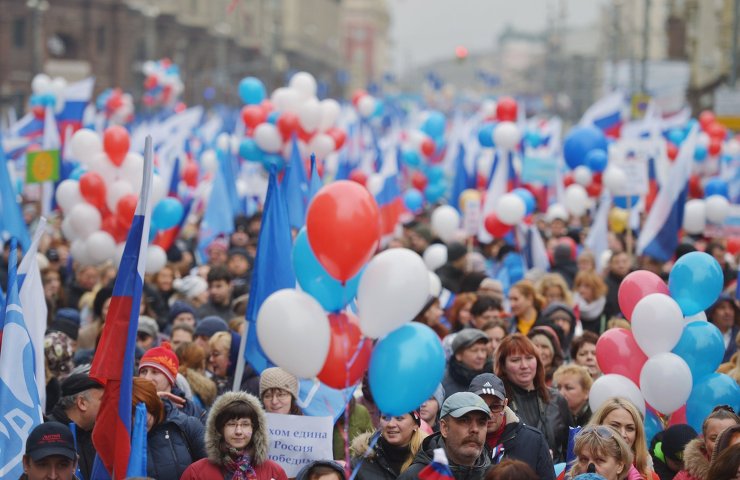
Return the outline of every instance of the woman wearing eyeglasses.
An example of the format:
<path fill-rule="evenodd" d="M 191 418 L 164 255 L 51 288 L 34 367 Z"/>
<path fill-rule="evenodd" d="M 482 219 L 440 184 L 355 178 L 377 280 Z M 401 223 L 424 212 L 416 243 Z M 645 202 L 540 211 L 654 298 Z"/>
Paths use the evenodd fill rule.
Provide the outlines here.
<path fill-rule="evenodd" d="M 726 429 L 740 424 L 740 418 L 730 406 L 722 405 L 715 408 L 705 419 L 702 425 L 701 435 L 687 444 L 683 452 L 684 468 L 673 479 L 678 480 L 705 480 L 709 479 L 710 460 L 714 452 L 717 441 L 721 433 Z"/>
<path fill-rule="evenodd" d="M 583 473 L 589 472 L 599 474 L 607 480 L 622 480 L 630 478 L 629 471 L 633 456 L 630 448 L 618 432 L 608 426 L 592 425 L 584 428 L 576 437 L 574 447 L 575 460 L 567 478 L 572 479 Z"/>
<path fill-rule="evenodd" d="M 628 479 L 633 480 L 660 480 L 651 468 L 651 458 L 648 450 L 642 415 L 630 400 L 615 397 L 607 400 L 592 416 L 588 426 L 607 426 L 618 432 L 631 451 L 633 460 L 631 464 L 628 463 Z"/>
<path fill-rule="evenodd" d="M 239 360 L 239 348 L 242 337 L 235 332 L 217 332 L 208 340 L 209 351 L 207 362 L 207 367 L 212 375 L 212 379 L 217 387 L 217 392 L 219 395 L 232 390 L 236 366 Z M 257 396 L 259 389 L 259 377 L 250 364 L 246 364 L 243 375 L 240 390 L 248 392 Z"/>
<path fill-rule="evenodd" d="M 180 480 L 245 480 L 249 479 L 266 480 L 288 480 L 284 470 L 276 463 L 268 459 L 268 432 L 265 414 L 257 398 L 244 392 L 227 392 L 216 400 L 209 413 L 206 425 L 205 440 L 207 457 L 192 464 L 185 471 Z"/>
<path fill-rule="evenodd" d="M 259 388 L 260 398 L 266 412 L 276 414 L 304 415 L 297 403 L 297 399 L 299 386 L 297 377 L 282 369 L 277 367 L 265 369 L 260 377 Z"/>
<path fill-rule="evenodd" d="M 410 466 L 421 447 L 423 439 L 427 436 L 420 428 L 421 420 L 419 410 L 399 416 L 393 416 L 385 415 L 381 416 L 379 430 L 374 433 L 367 433 L 359 436 L 352 442 L 351 449 L 353 468 L 360 466 L 355 479 L 362 480 L 395 479 Z"/>

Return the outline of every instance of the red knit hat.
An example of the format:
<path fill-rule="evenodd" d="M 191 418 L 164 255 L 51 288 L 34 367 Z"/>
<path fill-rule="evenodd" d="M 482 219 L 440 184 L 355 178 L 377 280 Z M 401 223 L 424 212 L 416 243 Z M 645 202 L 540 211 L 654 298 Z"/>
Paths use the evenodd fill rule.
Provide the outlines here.
<path fill-rule="evenodd" d="M 179 361 L 175 353 L 172 349 L 170 343 L 165 341 L 158 347 L 154 347 L 145 352 L 141 359 L 139 366 L 139 373 L 142 368 L 148 367 L 156 369 L 162 372 L 168 379 L 170 384 L 174 386 L 179 367 Z"/>

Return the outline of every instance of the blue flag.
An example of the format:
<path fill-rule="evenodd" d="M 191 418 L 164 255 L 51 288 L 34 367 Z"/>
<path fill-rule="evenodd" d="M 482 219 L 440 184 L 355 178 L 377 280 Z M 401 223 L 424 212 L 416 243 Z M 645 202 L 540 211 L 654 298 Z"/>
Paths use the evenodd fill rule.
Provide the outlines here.
<path fill-rule="evenodd" d="M 131 453 L 126 477 L 147 477 L 147 413 L 146 406 L 142 401 L 135 407 L 135 415 L 131 443 Z"/>
<path fill-rule="evenodd" d="M 178 198 L 178 187 L 180 180 L 180 160 L 179 156 L 176 156 L 171 175 L 169 187 L 168 196 Z"/>
<path fill-rule="evenodd" d="M 18 478 L 23 474 L 22 457 L 25 451 L 25 443 L 30 432 L 43 421 L 35 375 L 35 362 L 33 346 L 24 318 L 20 302 L 17 278 L 17 258 L 15 240 L 12 240 L 9 267 L 8 293 L 5 320 L 2 333 L 2 345 L 0 349 L 0 422 L 3 432 L 3 440 L 0 444 L 0 478 Z"/>
<path fill-rule="evenodd" d="M 460 142 L 455 162 L 455 175 L 450 195 L 450 204 L 459 211 L 461 211 L 459 204 L 459 198 L 463 191 L 469 188 L 468 173 L 465 166 L 465 150 L 463 144 Z"/>
<path fill-rule="evenodd" d="M 308 183 L 295 136 L 293 136 L 290 162 L 286 169 L 281 185 L 287 208 L 290 227 L 297 229 L 302 228 L 305 223 L 308 188 Z"/>
<path fill-rule="evenodd" d="M 23 250 L 26 251 L 30 246 L 31 241 L 26 224 L 24 222 L 21 210 L 16 198 L 16 191 L 11 182 L 7 169 L 5 153 L 2 143 L 2 136 L 0 133 L 0 211 L 2 211 L 2 230 L 12 236 L 17 238 Z"/>
<path fill-rule="evenodd" d="M 224 180 L 224 184 L 226 188 L 229 201 L 231 206 L 232 218 L 245 212 L 243 206 L 239 201 L 237 189 L 235 181 L 238 173 L 234 164 L 234 159 L 230 152 L 219 149 L 217 149 L 217 155 L 221 172 Z"/>
<path fill-rule="evenodd" d="M 222 169 L 216 169 L 211 192 L 201 224 L 199 234 L 198 250 L 202 259 L 207 259 L 206 249 L 212 241 L 222 234 L 231 234 L 234 229 L 234 222 L 231 208 L 223 208 L 231 204 L 227 191 L 226 183 L 224 179 Z"/>
<path fill-rule="evenodd" d="M 263 214 L 261 230 L 259 236 L 246 315 L 249 327 L 245 351 L 245 360 L 249 362 L 257 372 L 261 372 L 272 365 L 262 350 L 257 336 L 256 325 L 257 316 L 260 308 L 265 299 L 273 293 L 281 289 L 294 288 L 296 284 L 296 280 L 291 260 L 292 240 L 286 205 L 277 182 L 275 171 L 271 169 Z"/>

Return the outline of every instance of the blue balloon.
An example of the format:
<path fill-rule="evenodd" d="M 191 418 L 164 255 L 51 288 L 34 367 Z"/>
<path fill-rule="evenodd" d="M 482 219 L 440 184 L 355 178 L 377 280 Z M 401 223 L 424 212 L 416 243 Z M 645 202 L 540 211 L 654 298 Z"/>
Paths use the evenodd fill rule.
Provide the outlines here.
<path fill-rule="evenodd" d="M 537 148 L 542 142 L 542 137 L 539 131 L 532 129 L 528 129 L 525 133 L 523 138 L 524 144 L 528 146 L 533 148 Z"/>
<path fill-rule="evenodd" d="M 412 188 L 405 192 L 403 198 L 405 207 L 412 212 L 418 212 L 423 206 L 424 198 L 422 193 L 418 189 Z"/>
<path fill-rule="evenodd" d="M 606 169 L 608 161 L 608 157 L 606 151 L 600 149 L 596 149 L 591 151 L 586 155 L 585 164 L 592 172 L 602 172 Z"/>
<path fill-rule="evenodd" d="M 686 133 L 683 129 L 679 128 L 673 128 L 668 131 L 667 135 L 667 139 L 672 143 L 677 146 L 681 145 L 681 144 L 685 139 Z"/>
<path fill-rule="evenodd" d="M 703 145 L 696 145 L 694 153 L 694 157 L 695 161 L 699 162 L 703 162 L 706 158 L 708 153 L 707 147 Z"/>
<path fill-rule="evenodd" d="M 280 112 L 276 111 L 273 111 L 268 114 L 267 118 L 267 122 L 276 125 L 280 115 Z"/>
<path fill-rule="evenodd" d="M 680 356 L 687 364 L 691 370 L 693 382 L 696 383 L 715 371 L 722 362 L 725 348 L 722 333 L 714 324 L 706 321 L 694 321 L 685 325 L 679 341 L 672 351 L 676 355 Z"/>
<path fill-rule="evenodd" d="M 535 212 L 536 205 L 536 201 L 534 195 L 528 190 L 524 188 L 515 188 L 512 193 L 518 196 L 524 201 L 526 208 L 526 214 L 530 215 Z"/>
<path fill-rule="evenodd" d="M 481 146 L 486 147 L 494 147 L 495 145 L 493 137 L 493 133 L 495 128 L 495 123 L 491 122 L 482 124 L 478 131 L 478 140 Z"/>
<path fill-rule="evenodd" d="M 620 208 L 627 209 L 629 208 L 631 202 L 631 207 L 635 206 L 639 200 L 639 196 L 632 196 L 630 203 L 627 196 L 620 196 L 618 197 L 614 197 L 613 202 L 614 200 L 614 205 Z"/>
<path fill-rule="evenodd" d="M 260 149 L 256 142 L 251 138 L 243 138 L 240 144 L 239 151 L 239 155 L 243 158 L 248 161 L 261 162 L 264 156 L 264 152 Z"/>
<path fill-rule="evenodd" d="M 427 326 L 417 322 L 406 324 L 395 330 L 379 341 L 373 349 L 369 367 L 369 383 L 372 394 L 379 411 L 387 415 L 399 416 L 415 410 L 433 394 L 441 380 L 445 369 L 445 357 L 441 342 L 435 332 Z"/>
<path fill-rule="evenodd" d="M 238 88 L 239 95 L 243 102 L 248 105 L 261 103 L 266 97 L 266 92 L 265 87 L 261 80 L 255 77 L 245 77 L 240 82 Z"/>
<path fill-rule="evenodd" d="M 715 406 L 720 405 L 730 405 L 736 412 L 740 407 L 740 387 L 734 379 L 724 374 L 712 373 L 700 380 L 699 383 L 695 383 L 686 404 L 686 413 L 687 423 L 697 431 L 701 432 L 704 419 L 709 415 Z"/>
<path fill-rule="evenodd" d="M 362 275 L 362 270 L 343 285 L 340 281 L 330 276 L 316 258 L 309 243 L 305 226 L 300 231 L 296 237 L 293 249 L 292 261 L 297 280 L 302 289 L 316 299 L 327 312 L 338 312 L 354 298 Z"/>
<path fill-rule="evenodd" d="M 729 200 L 729 190 L 728 183 L 724 180 L 717 177 L 713 177 L 708 180 L 704 186 L 704 194 L 705 198 L 706 198 L 712 195 L 720 195 L 724 197 Z"/>
<path fill-rule="evenodd" d="M 579 166 L 584 164 L 586 160 L 586 156 L 593 150 L 607 150 L 607 141 L 603 132 L 595 126 L 577 126 L 571 130 L 565 139 L 563 147 L 563 153 L 567 164 L 570 169 L 574 169 Z"/>
<path fill-rule="evenodd" d="M 165 230 L 177 226 L 180 222 L 184 214 L 184 209 L 181 203 L 176 198 L 170 197 L 166 197 L 158 202 L 152 212 L 152 221 L 157 227 L 159 229 Z"/>
<path fill-rule="evenodd" d="M 372 115 L 374 117 L 381 117 L 383 114 L 385 106 L 384 101 L 380 99 L 376 99 L 375 108 L 375 109 Z"/>
<path fill-rule="evenodd" d="M 428 203 L 432 204 L 437 202 L 443 198 L 446 192 L 447 187 L 445 182 L 441 182 L 437 183 L 431 183 L 426 187 L 424 191 L 424 195 Z"/>
<path fill-rule="evenodd" d="M 411 168 L 418 168 L 421 164 L 421 157 L 417 151 L 411 150 L 403 150 L 401 153 L 401 161 L 406 165 Z"/>
<path fill-rule="evenodd" d="M 261 162 L 266 170 L 270 171 L 270 169 L 274 168 L 278 171 L 282 170 L 285 166 L 285 161 L 280 154 L 265 154 L 261 160 Z"/>
<path fill-rule="evenodd" d="M 426 171 L 426 175 L 430 183 L 438 183 L 444 181 L 445 175 L 443 168 L 439 166 L 431 166 Z"/>
<path fill-rule="evenodd" d="M 70 173 L 69 178 L 71 179 L 78 180 L 79 182 L 80 177 L 86 173 L 87 169 L 86 168 L 82 166 L 78 166 Z"/>
<path fill-rule="evenodd" d="M 671 296 L 680 306 L 684 316 L 694 315 L 710 307 L 717 299 L 722 291 L 724 278 L 722 269 L 717 260 L 707 253 L 697 251 L 684 255 L 676 261 L 669 275 L 668 285 Z"/>
<path fill-rule="evenodd" d="M 440 137 L 444 135 L 446 124 L 446 120 L 445 115 L 438 111 L 431 111 L 426 119 L 422 125 L 421 130 L 428 135 L 433 138 Z"/>
<path fill-rule="evenodd" d="M 645 415 L 644 424 L 646 440 L 649 445 L 654 436 L 663 430 L 663 427 L 661 422 L 653 412 L 648 410 Z"/>

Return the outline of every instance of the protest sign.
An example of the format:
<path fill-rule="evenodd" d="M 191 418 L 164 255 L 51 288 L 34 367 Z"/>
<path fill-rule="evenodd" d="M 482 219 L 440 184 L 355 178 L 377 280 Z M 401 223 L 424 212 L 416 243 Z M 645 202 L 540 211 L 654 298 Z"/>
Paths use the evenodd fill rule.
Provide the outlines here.
<path fill-rule="evenodd" d="M 333 419 L 329 417 L 316 417 L 266 413 L 269 432 L 269 440 L 268 457 L 280 465 L 285 471 L 289 478 L 295 477 L 302 467 L 316 460 L 325 460 L 333 458 L 332 444 L 333 436 Z"/>

